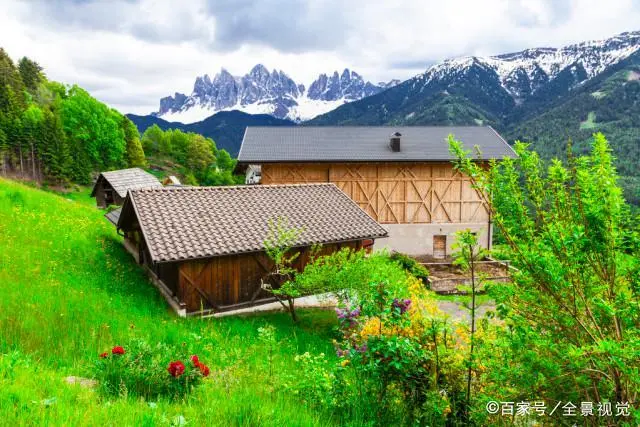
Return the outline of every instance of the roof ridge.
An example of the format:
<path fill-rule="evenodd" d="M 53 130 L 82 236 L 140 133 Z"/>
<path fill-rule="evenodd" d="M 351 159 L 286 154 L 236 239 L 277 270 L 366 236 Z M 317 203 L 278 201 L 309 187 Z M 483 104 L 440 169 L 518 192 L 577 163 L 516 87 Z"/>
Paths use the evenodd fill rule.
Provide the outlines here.
<path fill-rule="evenodd" d="M 339 129 L 348 128 L 352 129 L 357 128 L 368 128 L 366 129 L 377 128 L 490 128 L 490 125 L 394 125 L 377 125 L 373 126 L 363 125 L 293 125 L 275 126 L 262 125 L 258 126 L 247 126 L 245 129 L 245 135 L 248 128 L 254 129 L 258 128 L 267 129 L 275 129 L 273 130 L 282 129 Z"/>
<path fill-rule="evenodd" d="M 319 183 L 301 183 L 279 184 L 254 184 L 250 185 L 244 184 L 225 186 L 186 186 L 178 187 L 172 186 L 143 188 L 128 190 L 132 192 L 146 192 L 193 191 L 216 190 L 241 189 L 274 188 L 304 187 L 321 186 L 334 187 L 338 188 L 335 183 L 327 182 L 321 182 Z"/>

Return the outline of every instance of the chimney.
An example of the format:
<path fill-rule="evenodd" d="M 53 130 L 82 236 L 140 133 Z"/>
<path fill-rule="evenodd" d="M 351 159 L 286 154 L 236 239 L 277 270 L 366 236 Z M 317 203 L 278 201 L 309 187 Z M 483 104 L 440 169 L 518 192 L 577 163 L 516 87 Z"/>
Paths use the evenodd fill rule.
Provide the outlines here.
<path fill-rule="evenodd" d="M 401 134 L 398 132 L 396 132 L 391 135 L 389 145 L 390 147 L 393 152 L 399 152 L 401 151 L 400 144 Z"/>

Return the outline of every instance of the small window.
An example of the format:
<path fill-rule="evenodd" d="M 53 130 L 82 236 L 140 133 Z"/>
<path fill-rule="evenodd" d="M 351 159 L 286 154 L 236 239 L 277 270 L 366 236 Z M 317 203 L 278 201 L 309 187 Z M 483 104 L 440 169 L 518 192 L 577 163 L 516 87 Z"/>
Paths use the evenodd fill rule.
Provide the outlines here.
<path fill-rule="evenodd" d="M 446 235 L 433 235 L 433 254 L 434 258 L 439 258 L 441 259 L 446 258 Z"/>

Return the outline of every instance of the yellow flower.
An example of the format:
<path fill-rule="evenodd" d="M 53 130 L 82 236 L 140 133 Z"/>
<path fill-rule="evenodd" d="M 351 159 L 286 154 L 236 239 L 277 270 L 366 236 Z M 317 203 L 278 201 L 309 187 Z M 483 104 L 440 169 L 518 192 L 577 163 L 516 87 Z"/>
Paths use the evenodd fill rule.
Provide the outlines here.
<path fill-rule="evenodd" d="M 342 367 L 345 367 L 351 362 L 347 359 L 346 359 L 342 361 L 341 364 Z"/>

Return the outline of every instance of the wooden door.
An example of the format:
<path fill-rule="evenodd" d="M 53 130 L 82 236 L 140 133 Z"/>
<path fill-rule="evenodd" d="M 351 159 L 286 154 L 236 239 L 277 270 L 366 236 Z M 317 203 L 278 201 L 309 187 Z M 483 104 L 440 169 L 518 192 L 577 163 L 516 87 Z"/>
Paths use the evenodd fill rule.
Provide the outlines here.
<path fill-rule="evenodd" d="M 446 235 L 433 235 L 433 254 L 434 258 L 446 258 Z"/>

